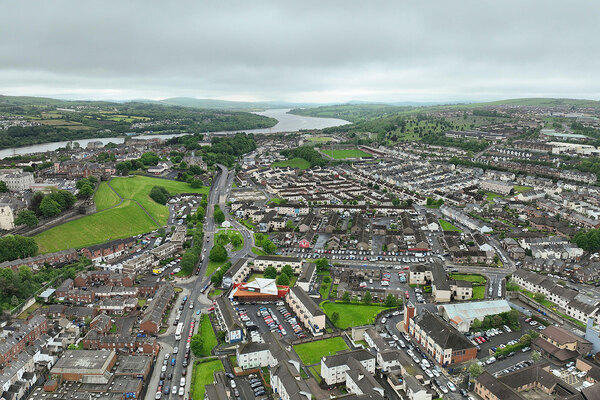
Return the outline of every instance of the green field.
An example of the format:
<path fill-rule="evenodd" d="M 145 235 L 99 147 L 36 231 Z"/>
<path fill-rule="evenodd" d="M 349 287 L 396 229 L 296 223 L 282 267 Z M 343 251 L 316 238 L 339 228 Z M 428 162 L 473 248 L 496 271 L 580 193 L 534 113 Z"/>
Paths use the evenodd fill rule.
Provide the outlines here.
<path fill-rule="evenodd" d="M 156 224 L 150 219 L 138 205 L 129 200 L 125 200 L 121 205 L 115 208 L 99 212 L 55 227 L 34 236 L 38 244 L 40 253 L 54 252 L 70 248 L 79 248 L 96 244 L 111 240 L 124 238 L 151 231 L 157 228 Z"/>
<path fill-rule="evenodd" d="M 328 301 L 324 301 L 319 305 L 331 320 L 331 315 L 336 311 L 339 315 L 339 319 L 335 325 L 337 327 L 341 329 L 346 329 L 352 326 L 358 326 L 373 323 L 376 316 L 381 312 L 390 308 L 379 305 L 369 305 L 353 303 L 347 303 L 337 302 L 333 303 Z"/>
<path fill-rule="evenodd" d="M 493 202 L 495 198 L 502 198 L 505 197 L 501 195 L 496 193 L 490 192 L 486 192 L 486 199 L 491 202 Z"/>
<path fill-rule="evenodd" d="M 514 188 L 514 190 L 516 194 L 532 190 L 534 188 L 527 186 L 523 186 L 515 185 Z"/>
<path fill-rule="evenodd" d="M 446 220 L 440 219 L 439 220 L 440 225 L 444 231 L 452 231 L 461 232 L 463 231 Z"/>
<path fill-rule="evenodd" d="M 192 395 L 192 399 L 196 399 L 200 400 L 204 399 L 205 390 L 205 386 L 214 382 L 214 373 L 217 371 L 225 371 L 220 360 L 216 359 L 215 360 L 204 362 L 196 361 L 193 366 L 191 387 L 190 390 Z"/>
<path fill-rule="evenodd" d="M 323 153 L 335 159 L 361 158 L 362 157 L 373 157 L 370 154 L 358 149 L 344 149 L 342 150 L 322 150 Z"/>
<path fill-rule="evenodd" d="M 106 182 L 101 182 L 97 190 L 94 195 L 94 201 L 96 205 L 96 210 L 99 211 L 112 207 L 119 203 L 119 198 L 115 192 L 108 186 Z"/>
<path fill-rule="evenodd" d="M 167 224 L 168 210 L 167 206 L 156 203 L 147 195 L 155 184 L 165 187 L 171 194 L 182 193 L 208 193 L 208 187 L 192 188 L 188 183 L 148 177 L 137 176 L 129 178 L 115 178 L 110 181 L 111 186 L 125 199 L 122 204 L 117 207 L 74 220 L 50 229 L 35 236 L 40 253 L 59 251 L 73 247 L 79 248 L 117 239 L 124 238 L 148 232 L 154 230 L 157 226 L 138 204 L 130 199 L 135 199 L 161 224 Z M 108 206 L 114 205 L 114 197 L 107 193 L 110 188 L 105 183 L 101 184 L 95 197 L 95 201 L 104 209 Z"/>
<path fill-rule="evenodd" d="M 261 249 L 257 247 L 252 247 L 252 251 L 255 255 L 262 256 L 267 254 Z"/>
<path fill-rule="evenodd" d="M 484 276 L 477 274 L 464 274 L 454 273 L 449 275 L 450 278 L 456 280 L 462 280 L 467 281 L 472 283 L 476 283 L 485 284 L 486 280 Z"/>
<path fill-rule="evenodd" d="M 312 136 L 308 138 L 309 141 L 314 142 L 321 143 L 325 142 L 329 142 L 333 140 L 331 137 L 316 136 Z"/>
<path fill-rule="evenodd" d="M 272 169 L 273 168 L 278 167 L 286 167 L 297 168 L 303 170 L 307 169 L 310 167 L 310 163 L 307 161 L 301 158 L 292 158 L 292 159 L 284 161 L 275 162 L 271 164 Z"/>
<path fill-rule="evenodd" d="M 485 297 L 485 286 L 473 286 L 473 293 L 472 298 L 473 300 L 484 299 Z"/>
<path fill-rule="evenodd" d="M 203 338 L 202 355 L 205 356 L 209 356 L 213 348 L 217 346 L 218 343 L 208 314 L 203 314 L 202 316 L 200 329 Z"/>
<path fill-rule="evenodd" d="M 183 182 L 156 178 L 141 176 L 132 177 L 114 178 L 109 183 L 123 198 L 136 200 L 158 221 L 162 224 L 166 224 L 168 216 L 168 210 L 167 206 L 157 203 L 148 196 L 153 186 L 161 186 L 166 188 L 170 194 L 185 193 L 197 193 L 208 194 L 209 187 L 193 188 L 187 183 Z"/>
<path fill-rule="evenodd" d="M 349 349 L 342 337 L 334 337 L 328 339 L 305 343 L 293 346 L 295 351 L 305 365 L 318 364 L 323 356 L 333 355 L 340 351 Z"/>

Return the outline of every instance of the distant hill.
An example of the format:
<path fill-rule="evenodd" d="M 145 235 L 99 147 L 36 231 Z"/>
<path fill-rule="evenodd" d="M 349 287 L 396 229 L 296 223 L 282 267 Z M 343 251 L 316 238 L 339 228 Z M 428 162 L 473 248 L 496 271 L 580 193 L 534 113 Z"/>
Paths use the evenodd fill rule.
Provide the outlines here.
<path fill-rule="evenodd" d="M 600 108 L 600 101 L 593 100 L 579 99 L 555 98 L 517 98 L 515 99 L 508 99 L 496 101 L 467 104 L 463 106 L 467 107 L 472 106 L 482 106 L 505 105 L 528 106 L 570 106 L 581 107 Z"/>
<path fill-rule="evenodd" d="M 280 108 L 290 108 L 314 105 L 307 103 L 303 104 L 299 103 L 277 102 L 249 102 L 231 101 L 208 99 L 201 99 L 185 97 L 175 97 L 157 101 L 153 101 L 141 100 L 145 102 L 156 102 L 162 104 L 197 108 L 212 109 L 236 111 L 263 111 L 267 109 Z"/>

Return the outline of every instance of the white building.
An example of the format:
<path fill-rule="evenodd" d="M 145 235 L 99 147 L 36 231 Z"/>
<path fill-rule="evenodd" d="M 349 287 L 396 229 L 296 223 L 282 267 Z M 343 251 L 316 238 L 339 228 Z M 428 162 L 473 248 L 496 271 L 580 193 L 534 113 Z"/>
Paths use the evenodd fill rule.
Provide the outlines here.
<path fill-rule="evenodd" d="M 330 385 L 346 382 L 346 371 L 350 369 L 350 357 L 361 363 L 368 372 L 372 375 L 375 373 L 376 359 L 372 354 L 365 350 L 349 351 L 321 358 L 321 375 L 324 381 L 329 385 Z"/>

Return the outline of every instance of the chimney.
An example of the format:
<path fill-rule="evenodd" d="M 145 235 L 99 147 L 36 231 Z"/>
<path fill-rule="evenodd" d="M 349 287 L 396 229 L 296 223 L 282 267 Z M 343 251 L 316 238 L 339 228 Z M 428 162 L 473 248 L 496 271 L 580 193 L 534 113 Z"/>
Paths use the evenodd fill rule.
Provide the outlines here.
<path fill-rule="evenodd" d="M 415 316 L 416 312 L 415 306 L 409 301 L 410 302 L 405 302 L 404 307 L 404 313 L 405 317 L 404 322 L 404 331 L 408 333 L 409 323 L 410 319 Z"/>

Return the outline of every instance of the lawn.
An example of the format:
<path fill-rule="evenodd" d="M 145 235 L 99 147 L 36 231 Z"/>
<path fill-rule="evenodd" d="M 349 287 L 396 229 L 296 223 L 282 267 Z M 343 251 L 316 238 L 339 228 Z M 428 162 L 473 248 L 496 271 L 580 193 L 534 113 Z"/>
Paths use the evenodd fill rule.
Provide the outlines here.
<path fill-rule="evenodd" d="M 252 247 L 252 252 L 256 255 L 261 256 L 266 255 L 266 252 L 265 252 L 261 249 L 257 247 Z"/>
<path fill-rule="evenodd" d="M 314 142 L 322 143 L 325 142 L 329 142 L 333 140 L 331 137 L 317 136 L 312 136 L 308 138 L 309 141 Z"/>
<path fill-rule="evenodd" d="M 191 387 L 190 389 L 193 399 L 204 399 L 205 390 L 205 386 L 214 382 L 214 373 L 217 371 L 225 371 L 220 360 L 217 359 L 205 362 L 196 361 L 193 366 Z"/>
<path fill-rule="evenodd" d="M 533 189 L 532 187 L 526 186 L 515 185 L 513 188 L 516 194 L 520 193 L 525 192 Z"/>
<path fill-rule="evenodd" d="M 232 247 L 232 251 L 238 251 L 242 249 L 243 248 L 244 240 L 242 234 L 236 230 L 235 230 L 229 229 L 231 230 L 222 230 L 217 233 L 216 238 L 216 243 L 220 243 L 223 245 L 225 244 L 229 244 L 234 236 L 236 236 L 240 239 L 240 243 L 238 246 L 234 246 Z M 220 237 L 222 236 L 226 236 L 226 237 L 223 242 L 220 242 Z"/>
<path fill-rule="evenodd" d="M 324 356 L 333 355 L 340 351 L 349 349 L 342 337 L 334 337 L 328 339 L 305 343 L 293 346 L 295 351 L 305 365 L 310 365 L 320 363 L 321 358 Z"/>
<path fill-rule="evenodd" d="M 54 252 L 70 248 L 79 248 L 117 239 L 124 238 L 151 231 L 157 228 L 156 224 L 150 219 L 138 205 L 129 200 L 125 200 L 121 205 L 115 208 L 99 212 L 55 227 L 34 236 L 39 247 L 39 253 Z"/>
<path fill-rule="evenodd" d="M 203 314 L 201 321 L 200 331 L 203 338 L 202 355 L 205 356 L 209 356 L 213 348 L 217 346 L 218 342 L 211 324 L 209 314 Z"/>
<path fill-rule="evenodd" d="M 454 273 L 449 275 L 450 278 L 456 280 L 462 280 L 474 283 L 486 284 L 486 280 L 485 277 L 479 274 L 464 274 Z"/>
<path fill-rule="evenodd" d="M 485 297 L 485 286 L 473 286 L 473 294 L 472 299 L 475 300 L 480 299 L 484 299 Z"/>
<path fill-rule="evenodd" d="M 141 176 L 123 177 L 113 178 L 110 182 L 111 185 L 123 198 L 136 200 L 158 221 L 162 224 L 166 224 L 168 216 L 168 209 L 166 205 L 159 204 L 150 198 L 149 194 L 153 186 L 160 186 L 164 187 L 173 195 L 179 193 L 197 193 L 208 194 L 209 187 L 193 188 L 187 183 L 183 182 L 156 178 Z"/>
<path fill-rule="evenodd" d="M 112 207 L 119 203 L 119 199 L 117 195 L 114 191 L 110 189 L 106 182 L 101 182 L 97 190 L 94 195 L 94 201 L 96 205 L 96 210 L 99 211 Z"/>
<path fill-rule="evenodd" d="M 207 270 L 206 268 L 205 276 L 210 276 L 220 267 L 228 261 L 223 262 L 215 261 L 208 261 Z"/>
<path fill-rule="evenodd" d="M 105 242 L 111 240 L 129 237 L 154 230 L 158 227 L 135 202 L 127 199 L 136 199 L 160 224 L 167 224 L 168 210 L 167 206 L 156 203 L 148 195 L 154 185 L 164 186 L 171 194 L 182 193 L 208 193 L 208 187 L 192 188 L 188 183 L 148 177 L 138 176 L 126 178 L 113 178 L 110 182 L 111 186 L 125 199 L 122 204 L 109 210 L 104 210 L 58 226 L 35 236 L 40 253 L 53 252 L 71 248 L 79 248 Z M 107 191 L 109 189 L 103 182 L 97 190 L 101 193 L 95 195 L 95 200 L 104 208 L 111 203 L 110 196 Z"/>
<path fill-rule="evenodd" d="M 503 196 L 499 194 L 491 192 L 486 192 L 486 199 L 491 202 L 493 202 L 495 198 L 503 198 Z"/>
<path fill-rule="evenodd" d="M 361 150 L 357 149 L 345 149 L 341 150 L 322 150 L 323 153 L 329 156 L 334 159 L 342 159 L 355 158 L 368 157 L 372 157 L 372 155 Z"/>
<path fill-rule="evenodd" d="M 319 305 L 330 319 L 333 313 L 336 312 L 339 314 L 339 319 L 335 325 L 341 329 L 346 329 L 352 326 L 359 326 L 373 323 L 376 316 L 381 312 L 390 308 L 379 305 L 369 305 L 353 303 L 347 303 L 337 302 L 333 303 L 328 301 L 324 301 Z"/>
<path fill-rule="evenodd" d="M 440 219 L 439 220 L 440 225 L 444 231 L 452 231 L 461 232 L 463 231 L 446 220 Z"/>
<path fill-rule="evenodd" d="M 332 281 L 330 279 L 329 283 L 326 283 L 322 281 L 321 284 L 319 291 L 322 299 L 326 300 L 329 296 L 329 292 Z M 329 276 L 329 278 L 331 278 L 330 274 L 328 274 L 324 276 Z"/>
<path fill-rule="evenodd" d="M 288 167 L 295 168 L 303 170 L 307 169 L 310 167 L 310 163 L 307 161 L 301 158 L 293 158 L 288 160 L 284 161 L 275 162 L 271 164 L 272 169 L 273 168 L 278 167 Z"/>

